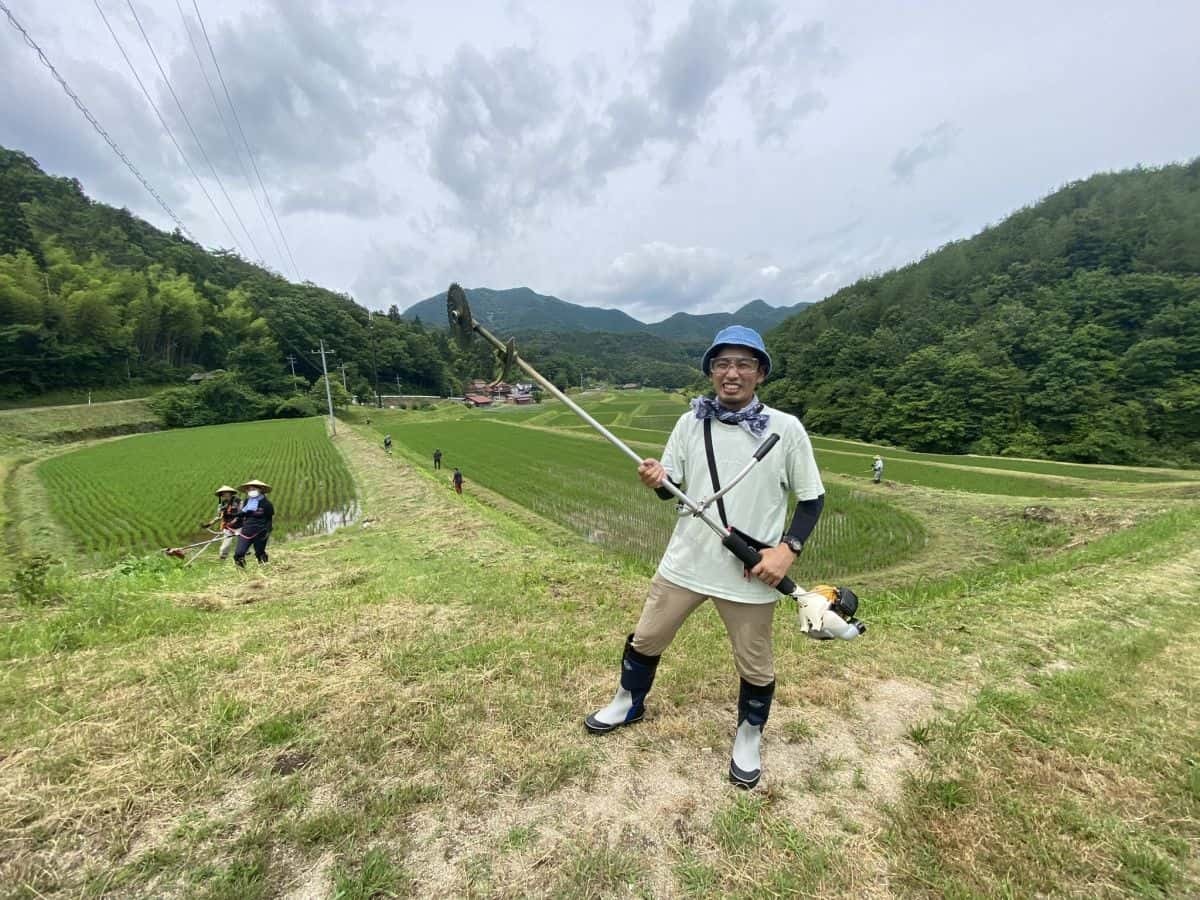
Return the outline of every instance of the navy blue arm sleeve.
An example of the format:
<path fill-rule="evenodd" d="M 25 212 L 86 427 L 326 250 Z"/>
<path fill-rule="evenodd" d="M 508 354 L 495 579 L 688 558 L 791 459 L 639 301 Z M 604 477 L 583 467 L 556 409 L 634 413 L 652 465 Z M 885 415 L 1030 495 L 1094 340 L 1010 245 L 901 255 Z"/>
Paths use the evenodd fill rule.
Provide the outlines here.
<path fill-rule="evenodd" d="M 655 488 L 655 492 L 660 499 L 667 500 L 674 499 L 675 495 L 665 488 L 660 486 L 661 487 Z M 680 484 L 673 481 L 670 482 L 678 488 Z"/>
<path fill-rule="evenodd" d="M 786 532 L 787 535 L 797 538 L 802 542 L 806 542 L 814 529 L 821 514 L 826 496 L 822 495 L 814 499 L 799 501 L 796 506 L 792 521 Z"/>

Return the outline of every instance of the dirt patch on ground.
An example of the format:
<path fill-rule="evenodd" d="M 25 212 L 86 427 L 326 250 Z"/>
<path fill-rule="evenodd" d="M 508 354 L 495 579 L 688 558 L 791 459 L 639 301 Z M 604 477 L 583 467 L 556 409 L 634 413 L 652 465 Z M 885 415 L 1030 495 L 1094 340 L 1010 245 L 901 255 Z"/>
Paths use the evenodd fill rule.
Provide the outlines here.
<path fill-rule="evenodd" d="M 412 848 L 405 862 L 422 894 L 451 895 L 469 893 L 468 874 L 473 858 L 489 857 L 493 887 L 508 896 L 536 893 L 545 888 L 544 869 L 568 848 L 583 845 L 622 848 L 636 851 L 652 896 L 671 896 L 677 888 L 673 869 L 683 848 L 702 856 L 715 851 L 710 838 L 713 817 L 742 794 L 727 781 L 728 757 L 736 715 L 731 705 L 649 715 L 646 722 L 595 741 L 608 754 L 590 782 L 524 801 L 509 796 L 483 810 L 441 806 L 420 811 L 411 820 Z M 882 808 L 899 797 L 906 776 L 921 766 L 919 749 L 906 737 L 911 726 L 934 716 L 939 702 L 929 687 L 893 679 L 862 685 L 854 708 L 847 713 L 806 703 L 774 707 L 764 742 L 764 777 L 754 794 L 766 797 L 773 812 L 811 833 L 835 830 L 856 834 L 876 832 L 882 825 Z M 728 738 L 719 745 L 701 747 L 672 737 L 700 718 L 729 722 Z M 859 863 L 861 896 L 886 896 L 888 876 L 883 860 L 864 857 Z M 529 844 L 516 851 L 499 852 L 515 834 L 530 835 Z M 810 737 L 795 739 L 797 722 Z"/>

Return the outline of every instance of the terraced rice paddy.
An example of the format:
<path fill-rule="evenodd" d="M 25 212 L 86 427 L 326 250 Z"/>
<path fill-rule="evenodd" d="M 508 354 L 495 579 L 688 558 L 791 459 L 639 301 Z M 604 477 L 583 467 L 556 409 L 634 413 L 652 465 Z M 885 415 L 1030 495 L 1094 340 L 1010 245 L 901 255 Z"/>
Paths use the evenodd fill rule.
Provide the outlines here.
<path fill-rule="evenodd" d="M 649 569 L 656 565 L 676 520 L 675 504 L 659 500 L 638 481 L 634 465 L 608 444 L 589 437 L 511 425 L 502 420 L 471 420 L 416 423 L 390 429 L 394 440 L 408 449 L 415 459 L 428 460 L 436 446 L 445 451 L 443 466 L 462 468 L 468 494 L 474 481 L 622 556 Z M 828 485 L 826 508 L 810 546 L 793 572 L 802 580 L 818 573 L 824 579 L 887 566 L 908 556 L 924 545 L 925 533 L 917 520 L 884 501 L 839 485 Z"/>
<path fill-rule="evenodd" d="M 205 535 L 196 525 L 213 517 L 215 509 L 214 489 L 222 483 L 237 484 L 254 477 L 273 485 L 272 499 L 276 507 L 275 537 L 304 530 L 330 512 L 345 510 L 354 502 L 354 484 L 337 450 L 326 437 L 324 421 L 316 418 L 248 423 L 168 431 L 103 443 L 47 460 L 36 470 L 46 490 L 53 515 L 64 524 L 84 553 L 100 560 L 191 542 Z"/>

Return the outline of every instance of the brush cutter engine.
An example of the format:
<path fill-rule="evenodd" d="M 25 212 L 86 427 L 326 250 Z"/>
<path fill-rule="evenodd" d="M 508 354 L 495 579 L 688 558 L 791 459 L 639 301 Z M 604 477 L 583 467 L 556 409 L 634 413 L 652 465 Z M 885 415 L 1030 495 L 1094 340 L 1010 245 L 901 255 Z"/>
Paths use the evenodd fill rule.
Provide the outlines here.
<path fill-rule="evenodd" d="M 858 598 L 852 590 L 829 585 L 818 585 L 808 591 L 798 589 L 793 595 L 798 601 L 798 627 L 813 640 L 852 640 L 866 632 L 868 626 L 856 617 Z"/>

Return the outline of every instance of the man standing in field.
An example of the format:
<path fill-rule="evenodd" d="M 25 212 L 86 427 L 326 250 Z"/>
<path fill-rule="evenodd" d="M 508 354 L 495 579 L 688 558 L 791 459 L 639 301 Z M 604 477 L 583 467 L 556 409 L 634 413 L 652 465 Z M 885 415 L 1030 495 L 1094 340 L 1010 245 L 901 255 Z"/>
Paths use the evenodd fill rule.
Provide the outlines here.
<path fill-rule="evenodd" d="M 392 439 L 390 433 L 385 435 L 383 443 L 385 451 L 389 456 L 391 455 Z"/>
<path fill-rule="evenodd" d="M 452 478 L 452 482 L 455 492 L 460 495 L 462 494 L 463 476 L 459 468 L 456 467 L 453 472 Z"/>
<path fill-rule="evenodd" d="M 439 447 L 433 451 L 432 459 L 433 457 L 433 466 L 435 470 L 440 470 L 442 467 L 441 463 L 443 454 Z"/>
<path fill-rule="evenodd" d="M 260 566 L 268 562 L 267 545 L 273 525 L 274 506 L 266 495 L 272 488 L 259 480 L 249 480 L 239 487 L 247 495 L 240 514 L 240 532 L 234 554 L 235 565 L 245 569 L 245 556 L 248 549 L 253 546 L 256 559 Z"/>
<path fill-rule="evenodd" d="M 824 490 L 806 431 L 797 418 L 762 404 L 755 391 L 771 370 L 771 361 L 759 333 L 742 326 L 731 326 L 719 332 L 702 358 L 701 369 L 711 379 L 714 397 L 697 398 L 673 428 L 661 460 L 646 458 L 638 468 L 639 478 L 666 500 L 672 495 L 661 486 L 666 478 L 696 496 L 714 492 L 740 472 L 769 433 L 778 433 L 781 442 L 717 505 L 723 523 L 740 531 L 762 554 L 761 562 L 747 573 L 740 561 L 722 547 L 719 537 L 697 517 L 680 517 L 653 580 L 638 623 L 625 642 L 619 685 L 611 703 L 585 718 L 586 729 L 598 735 L 641 720 L 660 658 L 687 617 L 710 598 L 726 628 L 739 678 L 738 718 L 729 767 L 729 779 L 746 790 L 755 786 L 761 777 L 761 739 L 773 699 L 775 683 L 771 625 L 779 594 L 772 588 L 785 576 L 817 523 L 824 501 Z M 786 522 L 789 494 L 799 498 L 791 523 Z"/>
<path fill-rule="evenodd" d="M 224 536 L 219 548 L 219 557 L 222 561 L 228 558 L 230 548 L 236 538 L 237 521 L 241 511 L 241 506 L 236 489 L 227 485 L 223 485 L 214 492 L 218 499 L 218 505 L 215 517 L 205 523 L 201 523 L 201 528 L 210 528 L 219 521 L 221 531 Z"/>
<path fill-rule="evenodd" d="M 878 485 L 881 481 L 884 467 L 883 461 L 880 455 L 875 455 L 873 461 L 872 467 L 873 477 L 873 482 Z"/>

